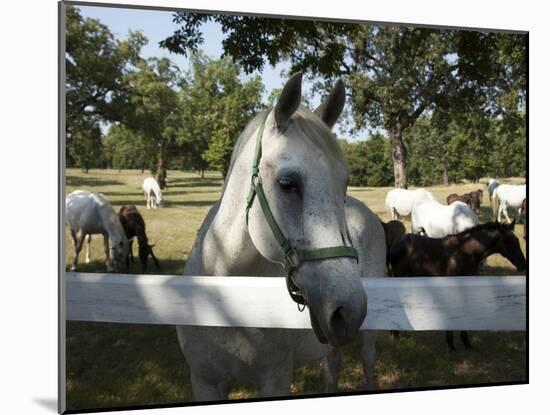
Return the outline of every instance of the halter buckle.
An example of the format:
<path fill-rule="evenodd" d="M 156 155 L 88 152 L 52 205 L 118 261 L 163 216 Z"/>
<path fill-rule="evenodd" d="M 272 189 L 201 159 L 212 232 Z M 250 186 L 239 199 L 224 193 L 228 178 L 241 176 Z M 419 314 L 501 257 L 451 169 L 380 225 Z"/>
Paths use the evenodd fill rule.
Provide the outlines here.
<path fill-rule="evenodd" d="M 298 268 L 301 263 L 300 257 L 298 253 L 295 249 L 291 247 L 285 254 L 284 256 L 284 260 L 290 270 L 294 270 L 294 269 Z"/>

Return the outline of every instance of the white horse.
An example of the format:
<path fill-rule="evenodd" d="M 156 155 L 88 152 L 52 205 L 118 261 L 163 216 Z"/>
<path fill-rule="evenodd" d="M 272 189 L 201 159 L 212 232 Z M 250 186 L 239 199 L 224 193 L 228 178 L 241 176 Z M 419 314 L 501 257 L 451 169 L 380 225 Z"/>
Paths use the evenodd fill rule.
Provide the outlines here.
<path fill-rule="evenodd" d="M 406 217 L 410 215 L 415 204 L 423 200 L 434 200 L 433 194 L 423 188 L 412 190 L 397 188 L 388 192 L 386 199 L 386 209 L 391 220 L 398 220 L 402 217 Z"/>
<path fill-rule="evenodd" d="M 86 263 L 90 262 L 91 234 L 103 234 L 106 259 L 107 271 L 118 271 L 126 261 L 129 248 L 129 244 L 122 226 L 117 215 L 113 209 L 110 202 L 101 194 L 77 189 L 66 197 L 66 221 L 69 226 L 74 250 L 74 255 L 70 271 L 75 271 L 80 252 L 86 236 L 88 236 Z M 109 248 L 109 238 L 112 242 Z"/>
<path fill-rule="evenodd" d="M 153 177 L 149 177 L 144 180 L 142 187 L 145 194 L 147 205 L 147 209 L 161 207 L 163 207 L 164 203 L 162 197 L 162 193 L 159 184 Z"/>
<path fill-rule="evenodd" d="M 489 196 L 490 201 L 491 199 L 495 189 L 501 184 L 495 179 L 490 178 L 488 181 L 487 185 Z"/>
<path fill-rule="evenodd" d="M 434 200 L 425 200 L 416 204 L 413 208 L 411 218 L 412 233 L 421 233 L 423 230 L 427 236 L 434 238 L 442 238 L 448 235 L 456 234 L 468 229 L 479 224 L 479 219 L 475 212 L 466 204 L 457 200 L 449 205 L 444 205 Z"/>
<path fill-rule="evenodd" d="M 366 314 L 366 297 L 361 284 L 361 276 L 383 276 L 385 263 L 384 231 L 376 215 L 360 202 L 346 195 L 347 172 L 342 152 L 331 131 L 343 108 L 345 97 L 343 83 L 338 81 L 330 95 L 314 113 L 299 105 L 301 98 L 301 72 L 288 79 L 274 109 L 258 115 L 248 124 L 235 146 L 221 198 L 210 210 L 200 229 L 184 269 L 184 275 L 214 275 L 279 277 L 285 275 L 283 264 L 294 268 L 288 280 L 290 297 L 307 304 L 313 330 L 177 326 L 179 344 L 189 366 L 194 399 L 199 401 L 227 399 L 231 386 L 237 382 L 254 386 L 261 397 L 289 395 L 294 368 L 328 356 L 326 369 L 328 373 L 327 390 L 333 390 L 336 384 L 339 355 L 333 347 L 349 342 L 355 337 Z M 375 353 L 373 332 L 365 330 L 362 353 L 368 385 L 372 388 Z M 349 257 L 352 246 L 357 250 L 357 258 Z M 308 253 L 321 255 L 316 259 L 305 259 Z M 291 248 L 286 256 L 281 241 Z M 329 255 L 327 249 L 341 254 Z M 264 201 L 270 214 L 265 212 Z"/>
<path fill-rule="evenodd" d="M 518 213 L 521 213 L 521 209 L 523 201 L 526 197 L 526 184 L 519 185 L 501 184 L 494 191 L 492 196 L 493 206 L 497 199 L 499 204 L 497 220 L 499 223 L 503 212 L 509 224 L 512 222 L 508 215 L 507 208 L 510 207 L 518 209 Z"/>

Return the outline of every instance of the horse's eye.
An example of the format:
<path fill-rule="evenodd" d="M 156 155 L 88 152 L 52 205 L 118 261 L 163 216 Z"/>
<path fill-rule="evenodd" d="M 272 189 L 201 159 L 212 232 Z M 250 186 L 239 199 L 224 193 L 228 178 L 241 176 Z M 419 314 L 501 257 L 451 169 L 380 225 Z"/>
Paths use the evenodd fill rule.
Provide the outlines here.
<path fill-rule="evenodd" d="M 278 180 L 279 187 L 284 191 L 287 192 L 292 192 L 297 190 L 297 184 L 289 177 L 280 177 Z"/>

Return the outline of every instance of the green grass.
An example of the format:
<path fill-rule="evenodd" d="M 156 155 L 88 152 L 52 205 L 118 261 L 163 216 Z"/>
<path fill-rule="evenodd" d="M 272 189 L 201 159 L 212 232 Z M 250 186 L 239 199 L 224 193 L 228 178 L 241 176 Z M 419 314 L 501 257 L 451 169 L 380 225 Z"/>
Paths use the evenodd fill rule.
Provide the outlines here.
<path fill-rule="evenodd" d="M 192 400 L 187 366 L 177 343 L 174 327 L 101 323 L 67 322 L 67 409 L 78 409 L 185 402 Z M 384 332 L 378 337 L 379 357 L 376 368 L 379 389 L 387 389 L 526 381 L 526 338 L 523 332 L 472 332 L 470 338 L 475 350 L 464 351 L 457 335 L 455 341 L 458 351 L 454 353 L 447 352 L 444 332 L 418 332 L 402 333 L 399 341 Z M 135 203 L 146 221 L 148 235 L 163 269 L 158 273 L 150 263 L 149 273 L 181 274 L 198 229 L 210 206 L 219 198 L 222 181 L 217 173 L 207 173 L 204 179 L 193 173 L 170 171 L 168 178 L 169 187 L 163 192 L 166 202 L 166 208 L 147 210 L 141 188 L 142 180 L 149 175 L 134 171 L 92 170 L 87 175 L 73 169 L 67 169 L 67 194 L 76 189 L 85 189 L 103 193 L 113 204 L 116 211 L 122 204 Z M 345 347 L 339 386 L 340 391 L 356 391 L 365 388 L 359 356 L 358 342 Z M 318 363 L 296 370 L 291 390 L 292 394 L 311 394 L 323 392 L 322 366 Z M 350 188 L 348 193 L 362 200 L 383 220 L 388 220 L 384 203 L 385 195 L 390 188 Z M 84 249 L 81 255 L 78 270 L 84 272 L 105 271 L 102 237 L 96 236 L 92 243 L 92 262 L 84 264 Z M 429 187 L 436 198 L 443 202 L 449 193 L 461 193 L 486 187 L 480 183 Z M 492 255 L 484 272 L 487 275 L 517 274 L 510 262 L 499 255 Z M 237 385 L 230 396 L 231 400 L 256 396 L 246 385 Z M 486 190 L 481 213 L 482 223 L 492 218 Z M 67 229 L 67 264 L 72 260 L 72 247 Z M 135 261 L 129 272 L 140 273 L 139 261 Z M 522 233 L 522 224 L 516 227 L 518 238 Z M 525 252 L 524 240 L 520 237 L 522 248 Z M 510 179 L 514 184 L 522 179 Z"/>

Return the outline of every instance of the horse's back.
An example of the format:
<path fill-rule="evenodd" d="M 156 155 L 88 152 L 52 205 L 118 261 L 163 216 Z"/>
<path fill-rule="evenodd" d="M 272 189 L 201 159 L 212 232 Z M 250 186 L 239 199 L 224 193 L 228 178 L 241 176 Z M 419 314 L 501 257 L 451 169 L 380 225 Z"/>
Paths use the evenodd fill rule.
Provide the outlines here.
<path fill-rule="evenodd" d="M 499 199 L 505 201 L 509 206 L 514 207 L 521 207 L 522 202 L 526 197 L 526 184 L 520 185 L 502 184 L 495 189 L 495 192 Z"/>
<path fill-rule="evenodd" d="M 413 233 L 418 233 L 422 227 L 426 231 L 427 235 L 433 238 L 441 238 L 448 235 L 457 233 L 476 225 L 479 223 L 477 216 L 473 210 L 464 203 L 460 201 L 453 202 L 449 205 L 444 205 L 434 200 L 425 200 L 415 205 L 411 216 Z"/>
<path fill-rule="evenodd" d="M 386 206 L 390 208 L 395 208 L 398 213 L 402 216 L 407 216 L 411 214 L 415 204 L 423 200 L 434 200 L 432 193 L 422 188 L 412 190 L 396 188 L 388 192 L 386 199 Z"/>
<path fill-rule="evenodd" d="M 66 198 L 66 220 L 72 230 L 91 228 L 91 231 L 95 231 L 96 224 L 101 222 L 101 209 L 112 209 L 110 202 L 100 193 L 95 193 L 83 190 L 76 190 L 68 195 Z"/>

